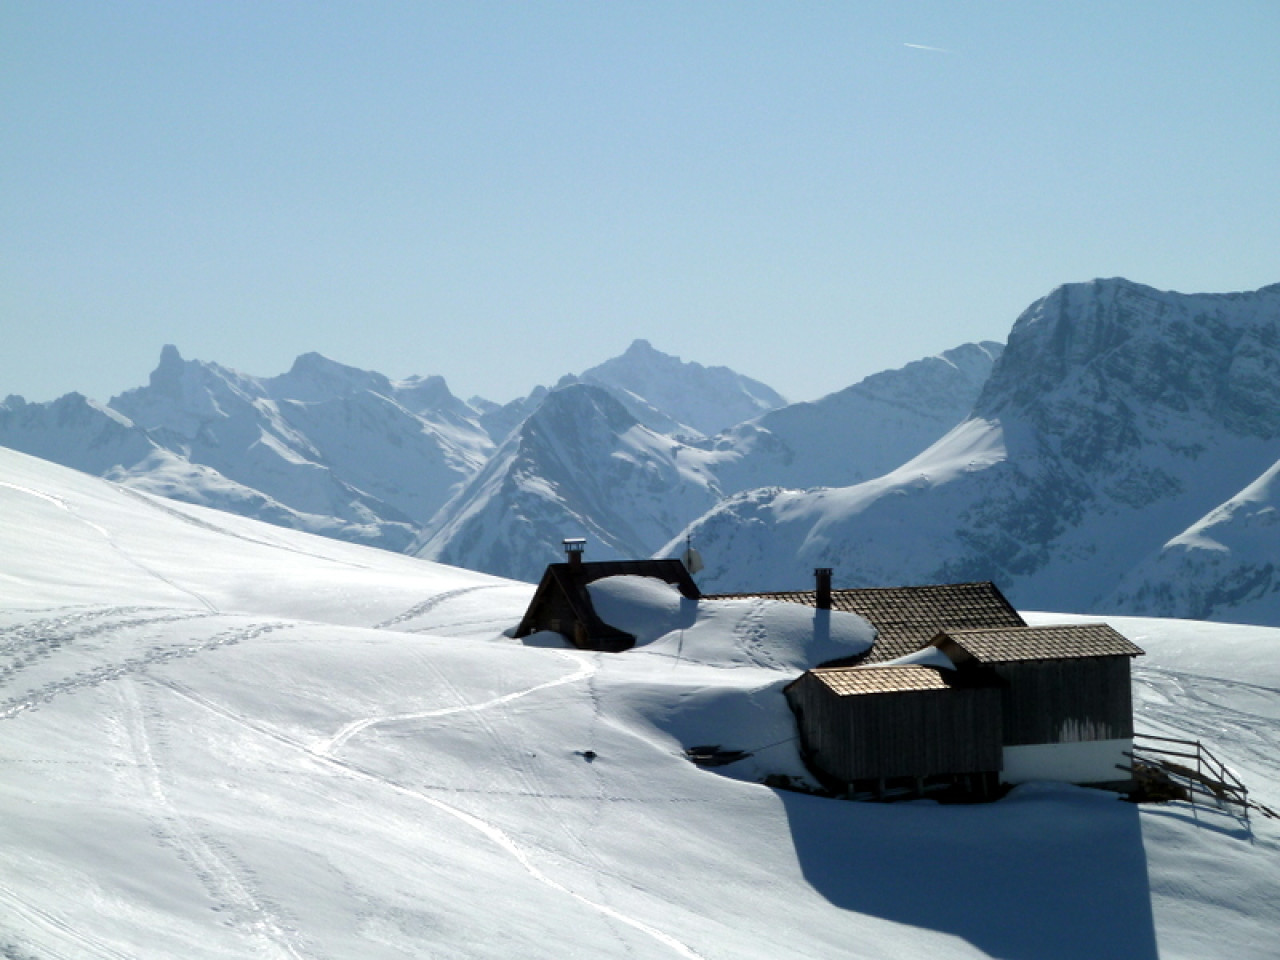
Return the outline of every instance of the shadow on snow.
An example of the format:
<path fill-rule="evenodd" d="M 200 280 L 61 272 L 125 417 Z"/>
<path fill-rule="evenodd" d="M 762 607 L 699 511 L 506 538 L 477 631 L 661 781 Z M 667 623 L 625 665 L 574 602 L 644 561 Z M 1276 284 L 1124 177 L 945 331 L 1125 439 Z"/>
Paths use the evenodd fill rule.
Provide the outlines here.
<path fill-rule="evenodd" d="M 1147 867 L 1138 808 L 1102 791 L 1029 784 L 998 803 L 966 805 L 848 803 L 781 791 L 803 876 L 824 897 L 840 908 L 961 937 L 991 957 L 1075 960 L 1082 957 L 1122 956 L 1129 960 L 1155 960 L 1157 953 Z"/>

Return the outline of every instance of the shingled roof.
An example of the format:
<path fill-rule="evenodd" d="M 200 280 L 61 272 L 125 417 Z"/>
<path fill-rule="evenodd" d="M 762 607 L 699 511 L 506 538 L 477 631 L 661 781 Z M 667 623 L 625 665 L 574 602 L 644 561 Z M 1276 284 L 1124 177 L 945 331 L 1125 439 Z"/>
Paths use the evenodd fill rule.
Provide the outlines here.
<path fill-rule="evenodd" d="M 810 671 L 811 675 L 838 696 L 950 689 L 940 670 L 934 668 L 911 665 L 886 666 L 873 666 L 820 668 Z"/>
<path fill-rule="evenodd" d="M 1025 622 L 993 582 L 980 582 L 880 588 L 832 589 L 831 609 L 862 615 L 877 629 L 876 642 L 862 662 L 869 663 L 892 660 L 928 646 L 941 630 L 973 628 L 1025 627 Z M 731 595 L 737 597 L 758 597 L 816 606 L 816 590 Z"/>
<path fill-rule="evenodd" d="M 1040 660 L 1053 660 L 1116 656 L 1136 656 L 1144 654 L 1142 650 L 1105 623 L 995 629 L 947 629 L 939 633 L 933 643 L 945 650 L 951 643 L 980 663 L 993 664 Z"/>

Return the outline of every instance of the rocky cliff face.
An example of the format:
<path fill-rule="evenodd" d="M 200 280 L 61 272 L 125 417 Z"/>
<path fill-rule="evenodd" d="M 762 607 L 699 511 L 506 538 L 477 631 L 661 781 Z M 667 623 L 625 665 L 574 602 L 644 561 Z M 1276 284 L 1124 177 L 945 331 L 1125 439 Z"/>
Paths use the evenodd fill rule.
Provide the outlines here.
<path fill-rule="evenodd" d="M 806 494 L 759 491 L 728 501 L 692 530 L 705 558 L 720 549 L 734 562 L 708 562 L 711 589 L 783 588 L 806 582 L 812 566 L 835 566 L 848 585 L 992 578 L 1025 607 L 1104 611 L 1117 605 L 1114 593 L 1121 578 L 1216 505 L 1225 502 L 1275 462 L 1280 416 L 1276 374 L 1280 365 L 1280 286 L 1233 295 L 1178 295 L 1115 279 L 1060 287 L 1021 315 L 976 404 L 972 418 L 907 464 L 880 478 L 855 486 Z"/>

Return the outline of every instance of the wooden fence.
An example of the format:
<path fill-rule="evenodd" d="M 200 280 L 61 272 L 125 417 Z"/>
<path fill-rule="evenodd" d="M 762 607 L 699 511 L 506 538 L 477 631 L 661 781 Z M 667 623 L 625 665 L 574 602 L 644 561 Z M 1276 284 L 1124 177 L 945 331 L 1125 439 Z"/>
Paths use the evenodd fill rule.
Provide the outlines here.
<path fill-rule="evenodd" d="M 1250 805 L 1247 786 L 1200 742 L 1143 734 L 1134 734 L 1134 752 L 1126 754 L 1133 762 L 1132 772 L 1136 773 L 1143 767 L 1160 771 L 1185 793 L 1187 799 L 1194 804 L 1199 796 L 1202 800 L 1211 797 L 1217 806 L 1228 803 L 1240 806 L 1247 818 Z"/>

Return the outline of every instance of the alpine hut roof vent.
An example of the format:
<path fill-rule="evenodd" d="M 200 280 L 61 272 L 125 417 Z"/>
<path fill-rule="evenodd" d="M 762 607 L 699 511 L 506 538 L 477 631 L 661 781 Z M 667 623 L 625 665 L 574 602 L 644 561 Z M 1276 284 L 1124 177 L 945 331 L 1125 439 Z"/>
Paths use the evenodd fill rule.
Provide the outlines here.
<path fill-rule="evenodd" d="M 830 610 L 832 605 L 832 568 L 815 568 L 816 592 L 815 603 L 816 609 Z"/>
<path fill-rule="evenodd" d="M 586 542 L 585 538 L 567 538 L 563 540 L 563 545 L 569 565 L 576 567 L 581 565 L 583 552 L 585 549 Z"/>

